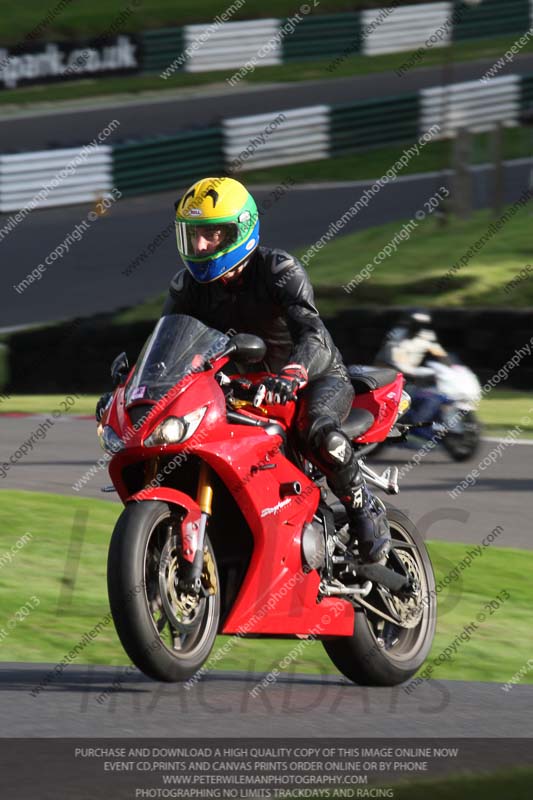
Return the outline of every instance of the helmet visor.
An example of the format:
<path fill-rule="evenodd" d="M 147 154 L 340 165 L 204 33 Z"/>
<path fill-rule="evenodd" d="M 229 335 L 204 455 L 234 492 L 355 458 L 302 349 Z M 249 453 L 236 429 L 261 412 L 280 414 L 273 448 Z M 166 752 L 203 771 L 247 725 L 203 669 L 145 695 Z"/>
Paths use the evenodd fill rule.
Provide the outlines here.
<path fill-rule="evenodd" d="M 239 231 L 237 223 L 224 223 L 194 224 L 176 221 L 177 248 L 182 257 L 194 260 L 201 260 L 215 257 L 224 252 L 239 240 Z"/>

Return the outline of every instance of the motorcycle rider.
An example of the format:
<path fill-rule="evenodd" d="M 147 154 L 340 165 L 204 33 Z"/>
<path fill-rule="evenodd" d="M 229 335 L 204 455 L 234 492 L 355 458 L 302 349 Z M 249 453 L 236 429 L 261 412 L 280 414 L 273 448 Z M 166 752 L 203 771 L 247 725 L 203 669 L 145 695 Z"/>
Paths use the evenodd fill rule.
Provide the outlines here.
<path fill-rule="evenodd" d="M 267 350 L 262 369 L 276 375 L 265 380 L 255 395 L 254 404 L 258 405 L 263 401 L 285 403 L 299 393 L 295 427 L 301 452 L 324 473 L 330 487 L 346 508 L 352 545 L 357 538 L 359 557 L 366 562 L 383 562 L 390 548 L 390 531 L 384 507 L 366 488 L 349 439 L 340 427 L 351 409 L 354 392 L 346 367 L 315 307 L 312 286 L 302 265 L 286 251 L 259 246 L 259 214 L 253 197 L 241 183 L 231 177 L 201 179 L 190 187 L 175 205 L 177 244 L 184 267 L 172 279 L 162 315 L 181 313 L 192 316 L 212 328 L 257 334 L 266 342 Z"/>
<path fill-rule="evenodd" d="M 409 312 L 401 318 L 397 326 L 388 333 L 375 359 L 376 366 L 392 367 L 402 372 L 406 379 L 406 390 L 413 398 L 413 413 L 419 421 L 431 421 L 440 406 L 440 401 L 434 392 L 418 392 L 420 388 L 436 386 L 435 371 L 425 362 L 432 359 L 450 365 L 451 361 L 446 351 L 439 342 L 433 327 L 432 316 L 425 311 L 418 310 Z"/>
<path fill-rule="evenodd" d="M 212 327 L 253 333 L 261 337 L 268 347 L 263 368 L 276 375 L 264 381 L 255 396 L 256 405 L 266 396 L 267 402 L 286 402 L 298 392 L 296 429 L 301 450 L 326 476 L 330 487 L 343 503 L 347 511 L 352 540 L 356 538 L 361 559 L 372 562 L 382 560 L 390 548 L 390 534 L 385 512 L 366 487 L 349 439 L 340 428 L 351 408 L 354 392 L 342 359 L 316 309 L 311 284 L 303 266 L 286 251 L 259 247 L 259 215 L 253 198 L 242 184 L 231 178 L 206 178 L 191 186 L 176 205 L 176 225 L 178 249 L 185 266 L 172 280 L 163 313 L 187 313 Z"/>

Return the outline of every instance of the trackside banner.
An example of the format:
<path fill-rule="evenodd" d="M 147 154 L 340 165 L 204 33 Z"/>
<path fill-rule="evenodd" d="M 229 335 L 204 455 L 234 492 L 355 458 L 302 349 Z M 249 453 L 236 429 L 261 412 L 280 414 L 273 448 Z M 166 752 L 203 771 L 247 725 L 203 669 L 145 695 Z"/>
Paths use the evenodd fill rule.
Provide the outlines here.
<path fill-rule="evenodd" d="M 30 45 L 26 48 L 18 46 L 9 49 L 0 47 L 0 89 L 12 89 L 20 86 L 85 78 L 95 75 L 101 76 L 115 74 L 134 73 L 140 71 L 140 46 L 137 38 L 127 34 L 104 40 L 100 39 L 81 42 L 42 43 L 38 45 Z"/>

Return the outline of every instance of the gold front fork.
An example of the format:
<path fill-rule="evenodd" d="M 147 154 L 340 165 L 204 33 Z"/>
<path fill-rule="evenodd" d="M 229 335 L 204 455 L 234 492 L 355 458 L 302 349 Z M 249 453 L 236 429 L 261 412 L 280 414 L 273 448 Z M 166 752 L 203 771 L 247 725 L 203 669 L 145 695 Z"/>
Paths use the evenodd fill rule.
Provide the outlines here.
<path fill-rule="evenodd" d="M 197 502 L 202 513 L 211 516 L 212 510 L 213 489 L 210 480 L 210 468 L 206 463 L 202 461 L 200 467 L 200 471 L 198 481 L 197 498 Z"/>

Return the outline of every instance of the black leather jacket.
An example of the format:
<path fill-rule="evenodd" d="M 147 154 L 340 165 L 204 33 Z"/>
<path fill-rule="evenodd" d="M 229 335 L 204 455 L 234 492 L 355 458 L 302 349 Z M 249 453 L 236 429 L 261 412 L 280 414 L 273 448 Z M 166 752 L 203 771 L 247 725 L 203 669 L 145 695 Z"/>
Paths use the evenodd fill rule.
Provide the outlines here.
<path fill-rule="evenodd" d="M 198 284 L 185 268 L 178 272 L 170 284 L 169 295 L 162 314 L 181 313 L 190 315 L 207 325 L 224 332 L 231 330 L 259 335 L 267 344 L 267 354 L 261 368 L 277 374 L 288 363 L 302 364 L 308 371 L 309 381 L 328 373 L 345 373 L 341 356 L 319 315 L 314 303 L 313 289 L 305 270 L 299 261 L 284 251 L 259 247 L 240 277 L 225 286 L 219 280 L 209 284 Z"/>

